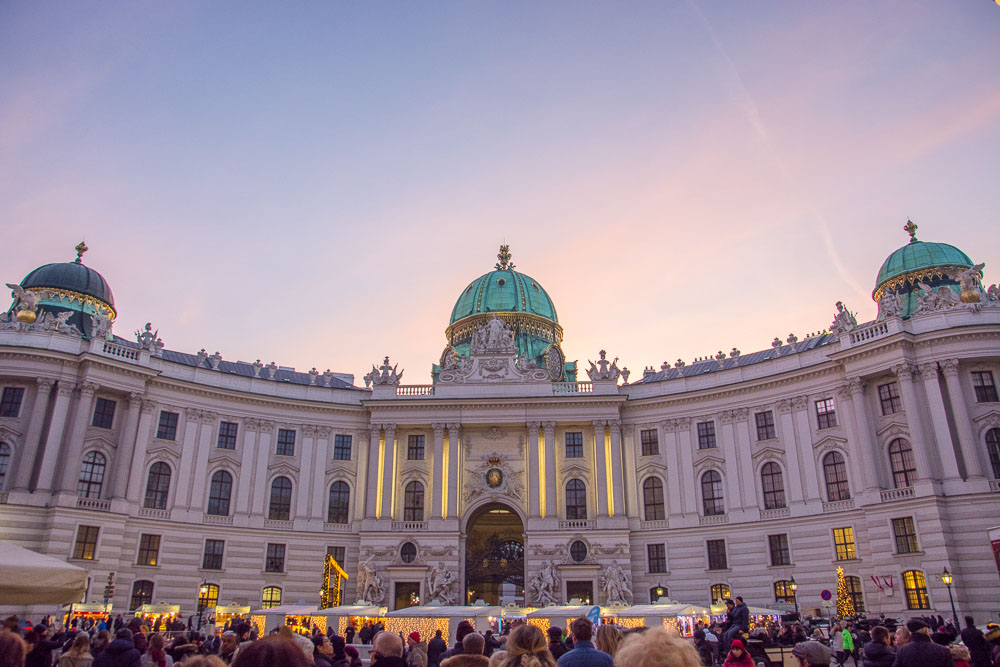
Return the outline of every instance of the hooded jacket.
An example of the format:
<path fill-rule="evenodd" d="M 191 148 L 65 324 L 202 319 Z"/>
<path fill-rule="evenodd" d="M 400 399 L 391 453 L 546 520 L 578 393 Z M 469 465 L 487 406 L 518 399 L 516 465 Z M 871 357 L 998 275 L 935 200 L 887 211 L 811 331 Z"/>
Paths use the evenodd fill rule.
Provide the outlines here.
<path fill-rule="evenodd" d="M 863 667 L 892 667 L 896 656 L 894 651 L 885 643 L 872 641 L 864 645 L 862 660 Z"/>
<path fill-rule="evenodd" d="M 136 649 L 132 641 L 127 639 L 114 639 L 107 647 L 94 661 L 93 667 L 140 667 L 141 656 L 140 652 Z"/>

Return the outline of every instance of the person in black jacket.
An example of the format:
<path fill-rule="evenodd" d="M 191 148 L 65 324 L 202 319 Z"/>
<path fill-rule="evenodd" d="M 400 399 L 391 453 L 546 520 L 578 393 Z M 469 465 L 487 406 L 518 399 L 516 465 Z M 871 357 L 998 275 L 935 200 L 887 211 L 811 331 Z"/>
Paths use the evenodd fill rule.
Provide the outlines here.
<path fill-rule="evenodd" d="M 709 667 L 715 664 L 713 652 L 711 647 L 705 638 L 705 633 L 703 629 L 698 629 L 693 634 L 694 644 L 702 665 Z"/>
<path fill-rule="evenodd" d="M 954 662 L 949 649 L 932 642 L 927 624 L 918 619 L 914 619 L 905 624 L 911 635 L 910 642 L 902 646 L 898 649 L 894 667 L 954 667 Z"/>
<path fill-rule="evenodd" d="M 549 641 L 548 648 L 553 657 L 557 661 L 564 654 L 570 650 L 568 646 L 563 642 L 562 635 L 562 629 L 554 626 L 548 629 L 548 637 Z"/>
<path fill-rule="evenodd" d="M 141 655 L 134 645 L 132 638 L 132 632 L 124 627 L 115 632 L 115 640 L 110 643 L 103 653 L 94 660 L 93 667 L 140 667 Z"/>
<path fill-rule="evenodd" d="M 889 630 L 883 626 L 874 626 L 871 631 L 871 640 L 864 645 L 862 655 L 862 663 L 863 667 L 892 667 L 896 657 L 896 655 L 889 645 Z"/>
<path fill-rule="evenodd" d="M 969 650 L 971 659 L 971 667 L 991 667 L 990 651 L 983 632 L 976 627 L 972 616 L 965 616 L 966 627 L 961 632 L 961 637 L 962 641 Z"/>
<path fill-rule="evenodd" d="M 442 637 L 442 630 L 436 630 L 435 635 L 428 643 L 428 667 L 438 667 L 444 655 L 448 648 L 446 641 Z"/>
<path fill-rule="evenodd" d="M 449 658 L 456 655 L 460 655 L 464 653 L 463 645 L 463 641 L 466 635 L 473 633 L 475 629 L 470 622 L 466 620 L 462 620 L 458 625 L 456 631 L 456 643 L 444 656 L 444 658 Z"/>

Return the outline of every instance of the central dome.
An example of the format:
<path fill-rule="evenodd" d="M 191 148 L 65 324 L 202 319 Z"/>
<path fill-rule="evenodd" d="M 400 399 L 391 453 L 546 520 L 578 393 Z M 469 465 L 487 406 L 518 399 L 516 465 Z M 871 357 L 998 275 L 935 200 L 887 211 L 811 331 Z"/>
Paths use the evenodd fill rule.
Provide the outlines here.
<path fill-rule="evenodd" d="M 453 324 L 471 315 L 497 313 L 525 313 L 538 316 L 554 322 L 559 322 L 553 302 L 547 293 L 536 280 L 525 274 L 513 270 L 513 264 L 506 268 L 494 270 L 481 276 L 473 281 L 465 288 L 454 306 L 449 324 Z"/>

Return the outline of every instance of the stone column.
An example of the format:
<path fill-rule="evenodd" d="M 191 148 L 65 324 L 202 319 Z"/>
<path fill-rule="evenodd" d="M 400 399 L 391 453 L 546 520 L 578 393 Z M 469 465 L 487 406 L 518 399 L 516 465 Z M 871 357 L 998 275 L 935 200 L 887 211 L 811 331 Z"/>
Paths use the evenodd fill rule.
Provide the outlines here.
<path fill-rule="evenodd" d="M 685 513 L 682 499 L 682 484 L 681 475 L 682 465 L 680 452 L 676 437 L 674 420 L 663 420 L 657 425 L 658 431 L 658 438 L 663 453 L 667 458 L 667 494 L 669 515 L 680 517 Z M 636 512 L 640 514 L 643 501 L 638 501 Z"/>
<path fill-rule="evenodd" d="M 899 380 L 901 396 L 906 418 L 909 428 L 911 443 L 915 453 L 918 476 L 927 479 L 934 479 L 935 473 L 930 456 L 931 444 L 926 437 L 921 417 L 913 382 L 913 376 L 914 368 L 912 364 L 906 363 L 895 366 L 892 370 Z M 888 451 L 884 450 L 880 452 L 882 456 L 888 457 Z"/>
<path fill-rule="evenodd" d="M 382 463 L 382 477 L 381 518 L 394 518 L 394 508 L 392 502 L 394 495 L 395 451 L 396 444 L 395 439 L 396 424 L 383 424 L 385 445 Z"/>
<path fill-rule="evenodd" d="M 443 505 L 444 489 L 447 484 L 446 473 L 443 466 L 444 460 L 444 437 L 445 423 L 432 423 L 433 439 L 433 464 L 432 483 L 433 491 L 431 512 L 430 517 L 434 519 L 444 518 Z"/>
<path fill-rule="evenodd" d="M 540 466 L 539 447 L 539 422 L 527 422 L 527 442 L 525 467 L 526 475 L 526 484 L 528 499 L 528 515 L 533 518 L 541 516 L 541 509 L 544 504 L 540 497 L 541 491 L 540 479 L 544 469 Z"/>
<path fill-rule="evenodd" d="M 798 436 L 793 448 L 794 452 L 793 457 L 798 458 L 804 452 L 813 452 L 813 437 L 810 419 L 809 400 L 807 396 L 799 396 L 792 399 L 792 405 L 794 412 L 794 416 L 798 431 Z M 807 460 L 802 460 L 799 465 L 804 483 L 806 499 L 823 499 L 821 492 L 817 466 L 812 454 L 810 453 Z M 786 447 L 786 452 L 790 449 Z"/>
<path fill-rule="evenodd" d="M 70 401 L 73 391 L 73 386 L 67 382 L 59 381 L 57 389 L 57 395 L 44 447 L 40 453 L 41 461 L 37 482 L 34 489 L 49 492 L 54 490 L 54 478 L 58 460 L 63 457 L 61 446 L 65 429 Z M 67 460 L 65 464 L 67 468 L 79 471 L 81 463 L 79 455 L 76 460 Z"/>
<path fill-rule="evenodd" d="M 943 474 L 945 479 L 961 478 L 955 448 L 950 432 L 942 393 L 939 385 L 937 362 L 921 364 L 920 369 L 926 394 L 929 402 L 929 413 L 941 461 Z"/>
<path fill-rule="evenodd" d="M 154 416 L 158 410 L 157 404 L 147 398 L 142 401 L 141 410 L 132 462 L 129 471 L 126 492 L 126 499 L 133 504 L 139 504 L 144 503 L 145 491 L 144 487 L 146 469 L 145 464 L 148 443 L 150 439 Z"/>
<path fill-rule="evenodd" d="M 966 402 L 962 384 L 959 378 L 959 359 L 947 359 L 940 364 L 945 378 L 959 440 L 960 449 L 964 463 L 966 478 L 983 478 L 987 462 L 982 456 L 982 452 L 986 450 L 979 446 L 971 424 L 971 419 Z"/>
<path fill-rule="evenodd" d="M 270 490 L 267 483 L 268 477 L 268 462 L 272 448 L 272 442 L 276 423 L 270 420 L 259 420 L 259 430 L 256 449 L 257 461 L 254 467 L 254 476 L 251 488 L 251 515 L 266 517 L 267 510 L 270 494 Z"/>
<path fill-rule="evenodd" d="M 85 381 L 78 386 L 79 396 L 67 443 L 61 459 L 61 482 L 56 485 L 59 489 L 75 494 L 82 463 L 82 454 L 88 421 L 93 412 L 94 397 L 96 390 L 100 387 L 96 383 Z M 41 479 L 39 479 L 39 488 L 46 488 L 41 486 Z"/>
<path fill-rule="evenodd" d="M 635 432 L 635 424 L 622 424 L 621 428 L 624 436 L 623 453 L 624 500 L 625 504 L 623 513 L 628 517 L 642 518 L 638 510 L 639 506 L 636 472 L 636 462 L 637 458 Z M 658 440 L 658 446 L 663 447 L 662 440 Z M 664 455 L 661 449 L 661 457 Z"/>
<path fill-rule="evenodd" d="M 681 460 L 681 467 L 680 476 L 683 485 L 682 496 L 685 514 L 698 515 L 698 501 L 699 497 L 696 485 L 697 481 L 694 476 L 693 453 L 693 446 L 691 434 L 691 420 L 688 416 L 674 420 L 677 436 L 677 445 Z"/>
<path fill-rule="evenodd" d="M 609 499 L 609 515 L 614 516 L 625 516 L 624 485 L 622 471 L 623 464 L 622 459 L 621 424 L 620 420 L 609 420 L 611 456 L 608 463 L 611 467 L 612 486 L 611 495 Z"/>
<path fill-rule="evenodd" d="M 558 485 L 558 480 L 556 460 L 557 445 L 555 437 L 555 421 L 546 421 L 541 424 L 543 430 L 544 440 L 545 479 L 546 495 L 544 500 L 545 508 L 545 516 L 554 518 L 558 516 L 558 500 L 560 492 Z"/>
<path fill-rule="evenodd" d="M 309 507 L 313 480 L 310 474 L 318 469 L 313 459 L 315 454 L 315 442 L 317 431 L 316 427 L 312 425 L 304 425 L 301 430 L 303 435 L 302 442 L 302 449 L 300 457 L 300 470 L 295 490 L 295 503 L 294 510 L 289 516 L 297 518 L 306 518 L 310 516 Z M 325 475 L 325 466 L 320 473 Z"/>
<path fill-rule="evenodd" d="M 595 489 L 597 515 L 601 517 L 608 517 L 608 493 L 607 460 L 605 453 L 605 438 L 606 420 L 594 420 L 592 424 L 593 428 L 594 447 Z"/>
<path fill-rule="evenodd" d="M 125 498 L 127 490 L 129 473 L 133 463 L 133 458 L 138 432 L 138 425 L 143 398 L 143 394 L 138 392 L 129 393 L 127 417 L 124 430 L 121 435 L 113 466 L 114 473 L 111 488 L 110 499 Z"/>
<path fill-rule="evenodd" d="M 197 444 L 198 429 L 202 413 L 200 409 L 188 408 L 184 412 L 185 417 L 184 432 L 181 444 L 181 459 L 177 479 L 175 494 L 175 506 L 185 508 L 190 507 L 189 498 L 193 475 Z"/>
<path fill-rule="evenodd" d="M 204 411 L 202 417 L 195 460 L 190 507 L 205 509 L 209 483 L 208 476 L 208 461 L 210 449 L 216 445 L 213 438 L 216 434 L 216 425 L 219 417 L 217 413 Z M 242 424 L 237 429 L 242 432 Z"/>
<path fill-rule="evenodd" d="M 365 506 L 365 517 L 373 519 L 377 517 L 377 509 L 379 500 L 378 489 L 378 480 L 381 463 L 379 456 L 381 424 L 372 424 L 369 429 L 369 436 L 370 442 L 368 451 L 367 464 Z"/>
<path fill-rule="evenodd" d="M 328 491 L 326 481 L 327 466 L 331 456 L 330 449 L 332 430 L 329 426 L 316 427 L 317 438 L 313 461 L 312 477 L 310 495 L 311 500 L 308 515 L 311 519 L 324 521 L 327 517 L 327 507 Z M 354 504 L 357 500 L 352 497 L 350 503 Z"/>
<path fill-rule="evenodd" d="M 35 460 L 35 454 L 42 448 L 41 436 L 50 395 L 54 382 L 47 378 L 36 378 L 37 387 L 33 401 L 26 435 L 15 459 L 15 465 L 11 475 L 14 480 L 13 488 L 19 490 L 27 490 L 31 481 Z"/>
<path fill-rule="evenodd" d="M 867 407 L 864 395 L 865 389 L 864 381 L 858 377 L 848 378 L 847 384 L 838 389 L 838 397 L 842 399 L 849 399 L 853 414 L 853 419 L 846 419 L 849 433 L 853 431 L 853 440 L 858 443 L 861 455 L 862 471 L 862 480 L 866 491 L 880 489 L 879 463 L 875 456 L 875 445 L 872 438 L 872 429 L 868 414 Z"/>
<path fill-rule="evenodd" d="M 356 472 L 356 486 L 352 500 L 355 519 L 360 520 L 368 516 L 367 512 L 369 488 L 369 477 L 368 472 L 370 428 L 364 428 L 352 434 L 351 462 Z M 377 438 L 375 448 L 377 451 Z"/>
<path fill-rule="evenodd" d="M 257 449 L 258 432 L 260 427 L 260 421 L 255 418 L 246 418 L 243 424 L 243 438 L 241 456 L 241 472 L 238 482 L 236 500 L 236 514 L 241 515 L 249 514 L 251 491 L 253 484 L 254 459 Z"/>
<path fill-rule="evenodd" d="M 449 463 L 448 478 L 448 518 L 458 518 L 460 509 L 460 497 L 462 493 L 461 483 L 462 479 L 461 472 L 462 460 L 460 447 L 461 427 L 460 423 L 447 423 L 448 433 Z"/>

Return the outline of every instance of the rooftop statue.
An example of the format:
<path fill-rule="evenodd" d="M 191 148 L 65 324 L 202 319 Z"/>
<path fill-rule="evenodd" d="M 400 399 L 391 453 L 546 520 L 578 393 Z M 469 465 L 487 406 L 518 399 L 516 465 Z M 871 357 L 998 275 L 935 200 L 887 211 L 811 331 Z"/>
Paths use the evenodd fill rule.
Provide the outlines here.
<path fill-rule="evenodd" d="M 834 333 L 845 333 L 857 328 L 858 324 L 855 314 L 848 310 L 841 301 L 836 301 L 837 312 L 830 328 Z"/>
<path fill-rule="evenodd" d="M 377 368 L 373 363 L 372 371 L 365 375 L 364 379 L 366 387 L 377 385 L 398 385 L 402 377 L 403 371 L 397 371 L 398 364 L 394 365 L 389 365 L 389 357 L 386 356 L 382 365 Z"/>
<path fill-rule="evenodd" d="M 12 289 L 12 295 L 18 302 L 17 312 L 16 316 L 18 321 L 29 324 L 33 323 L 37 317 L 38 296 L 33 291 L 24 289 L 18 284 L 11 284 L 9 283 L 5 285 Z"/>
<path fill-rule="evenodd" d="M 621 374 L 617 366 L 617 357 L 609 363 L 606 358 L 606 351 L 601 349 L 599 359 L 597 363 L 590 361 L 590 367 L 587 372 L 591 381 L 609 380 L 613 381 L 617 381 Z"/>

